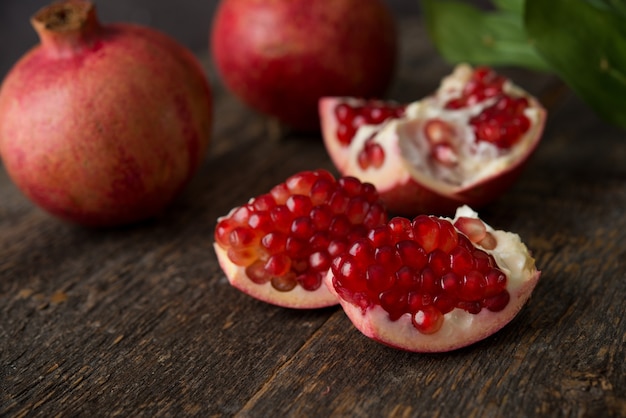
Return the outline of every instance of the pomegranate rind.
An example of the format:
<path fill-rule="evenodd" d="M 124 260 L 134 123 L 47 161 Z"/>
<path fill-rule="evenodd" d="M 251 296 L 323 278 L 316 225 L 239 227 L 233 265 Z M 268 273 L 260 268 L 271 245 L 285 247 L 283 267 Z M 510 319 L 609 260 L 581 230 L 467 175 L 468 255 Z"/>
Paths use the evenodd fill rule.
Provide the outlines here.
<path fill-rule="evenodd" d="M 324 280 L 327 287 L 338 299 L 346 315 L 358 330 L 371 339 L 392 347 L 413 352 L 449 352 L 467 346 L 489 337 L 509 323 L 519 312 L 529 299 L 540 277 L 540 272 L 535 265 L 535 261 L 517 234 L 494 229 L 490 226 L 486 225 L 488 231 L 496 237 L 497 245 L 493 250 L 481 248 L 494 257 L 498 266 L 507 276 L 507 290 L 510 295 L 510 301 L 504 309 L 498 312 L 492 312 L 483 308 L 479 314 L 471 314 L 457 307 L 443 316 L 443 323 L 440 329 L 432 334 L 423 334 L 413 326 L 410 313 L 405 314 L 395 321 L 389 320 L 389 314 L 377 304 L 364 309 L 341 298 L 333 283 L 334 276 L 331 268 Z M 478 218 L 478 214 L 468 207 L 464 206 L 458 209 L 453 221 L 461 217 Z"/>
<path fill-rule="evenodd" d="M 214 248 L 219 264 L 231 285 L 246 294 L 261 301 L 281 307 L 296 309 L 311 309 L 322 308 L 337 305 L 338 301 L 337 297 L 331 293 L 327 287 L 323 285 L 316 290 L 310 291 L 304 289 L 298 286 L 287 292 L 281 292 L 272 287 L 271 283 L 259 284 L 252 282 L 247 276 L 245 272 L 245 268 L 235 264 L 228 258 L 227 251 L 222 248 L 216 243 L 214 243 Z"/>
<path fill-rule="evenodd" d="M 530 121 L 530 127 L 519 142 L 508 151 L 490 161 L 476 163 L 472 174 L 457 182 L 449 182 L 418 168 L 418 162 L 428 158 L 425 151 L 415 144 L 422 140 L 420 132 L 428 119 L 440 117 L 442 108 L 454 92 L 458 92 L 471 76 L 473 68 L 462 63 L 448 76 L 444 78 L 436 94 L 410 104 L 404 117 L 389 120 L 381 125 L 364 125 L 360 127 L 349 146 L 344 146 L 336 139 L 337 123 L 333 110 L 340 102 L 350 103 L 355 98 L 329 97 L 321 99 L 319 105 L 325 147 L 336 168 L 342 175 L 353 176 L 375 185 L 383 201 L 391 213 L 409 216 L 425 213 L 451 215 L 458 206 L 465 205 L 480 208 L 492 202 L 511 188 L 518 179 L 540 143 L 546 119 L 547 112 L 535 98 L 508 80 L 504 84 L 505 93 L 528 99 L 528 107 L 524 114 Z M 363 169 L 359 163 L 359 155 L 366 141 L 371 140 L 373 135 L 375 142 L 382 146 L 385 153 L 384 163 L 380 167 Z M 473 136 L 469 126 L 463 126 L 458 112 L 446 111 L 446 121 L 463 131 L 463 136 Z"/>

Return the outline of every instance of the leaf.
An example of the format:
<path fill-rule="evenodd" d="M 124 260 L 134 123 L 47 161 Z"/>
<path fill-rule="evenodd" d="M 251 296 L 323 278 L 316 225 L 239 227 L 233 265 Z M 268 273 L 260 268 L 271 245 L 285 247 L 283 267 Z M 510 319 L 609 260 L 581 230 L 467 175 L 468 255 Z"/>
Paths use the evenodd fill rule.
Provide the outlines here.
<path fill-rule="evenodd" d="M 619 126 L 626 128 L 626 17 L 619 10 L 624 7 L 622 3 L 609 0 L 580 1 L 564 0 L 527 0 L 525 15 L 526 28 L 537 50 L 561 78 L 584 100 L 602 116 Z"/>
<path fill-rule="evenodd" d="M 547 65 L 529 42 L 523 24 L 522 15 L 511 11 L 518 10 L 523 1 L 517 0 L 501 0 L 497 3 L 502 10 L 486 12 L 470 5 L 459 1 L 425 0 L 422 3 L 425 14 L 429 35 L 444 58 L 451 62 L 467 62 L 473 64 L 494 66 L 499 65 L 516 65 L 541 70 L 550 70 Z"/>
<path fill-rule="evenodd" d="M 524 0 L 493 0 L 494 5 L 500 10 L 508 12 L 515 14 L 519 16 L 523 16 L 524 10 Z"/>

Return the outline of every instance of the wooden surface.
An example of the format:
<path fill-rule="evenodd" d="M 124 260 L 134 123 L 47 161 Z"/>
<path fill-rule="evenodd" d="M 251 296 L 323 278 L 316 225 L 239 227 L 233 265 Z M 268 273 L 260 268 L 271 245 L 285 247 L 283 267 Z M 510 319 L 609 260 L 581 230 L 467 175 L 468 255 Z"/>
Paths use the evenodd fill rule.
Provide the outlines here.
<path fill-rule="evenodd" d="M 291 135 L 281 140 L 270 139 L 267 124 L 224 92 L 207 64 L 214 84 L 216 100 L 214 139 L 205 163 L 183 195 L 159 219 L 130 227 L 107 230 L 84 229 L 59 222 L 29 204 L 0 169 L 0 416 L 269 416 L 512 417 L 591 417 L 626 416 L 626 303 L 626 134 L 599 121 L 589 109 L 550 77 L 517 70 L 504 72 L 544 100 L 551 109 L 545 137 L 527 170 L 513 189 L 495 203 L 480 211 L 483 218 L 495 227 L 518 232 L 533 251 L 543 275 L 535 293 L 516 319 L 495 335 L 472 346 L 449 354 L 421 355 L 394 350 L 371 341 L 356 331 L 339 308 L 297 312 L 260 303 L 230 287 L 218 266 L 211 246 L 216 218 L 299 170 L 332 167 L 318 136 Z M 433 90 L 450 68 L 434 52 L 417 20 L 406 20 L 402 27 L 403 42 L 402 61 L 391 97 L 401 100 L 413 100 Z"/>

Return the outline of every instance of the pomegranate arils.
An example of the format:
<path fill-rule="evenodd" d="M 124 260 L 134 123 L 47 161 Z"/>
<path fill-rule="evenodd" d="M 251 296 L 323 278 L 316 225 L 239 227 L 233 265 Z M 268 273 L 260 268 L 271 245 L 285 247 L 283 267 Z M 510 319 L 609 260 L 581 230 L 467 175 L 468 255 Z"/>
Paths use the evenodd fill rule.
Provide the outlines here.
<path fill-rule="evenodd" d="M 246 276 L 253 282 L 259 284 L 269 283 L 278 292 L 287 292 L 299 285 L 305 290 L 313 291 L 318 289 L 335 256 L 344 253 L 349 243 L 360 237 L 365 237 L 369 228 L 385 224 L 387 220 L 386 213 L 374 188 L 355 179 L 346 177 L 335 180 L 331 174 L 323 170 L 301 172 L 290 177 L 283 183 L 274 187 L 269 194 L 265 194 L 234 210 L 227 216 L 219 219 L 215 232 L 216 244 L 225 249 L 231 262 L 245 268 Z M 351 263 L 344 263 L 341 269 L 349 275 Z"/>
<path fill-rule="evenodd" d="M 475 315 L 485 308 L 491 310 L 503 310 L 510 297 L 506 289 L 507 276 L 498 269 L 492 256 L 473 244 L 466 236 L 456 230 L 452 222 L 436 217 L 421 215 L 410 221 L 404 218 L 392 218 L 387 225 L 371 229 L 366 237 L 353 243 L 345 254 L 341 254 L 332 262 L 332 272 L 335 278 L 334 285 L 336 291 L 350 300 L 359 299 L 359 305 L 364 310 L 371 306 L 380 305 L 388 314 L 393 322 L 405 314 L 409 314 L 416 329 L 423 333 L 434 333 L 443 325 L 443 315 L 457 307 Z M 462 218 L 458 224 L 466 229 L 482 229 L 471 219 Z"/>
<path fill-rule="evenodd" d="M 405 105 L 403 105 L 388 101 L 371 100 L 361 104 L 353 106 L 347 103 L 340 103 L 335 108 L 335 113 L 338 123 L 336 135 L 340 143 L 344 145 L 349 145 L 360 127 L 367 124 L 378 125 L 389 119 L 400 118 L 404 116 L 405 110 Z"/>

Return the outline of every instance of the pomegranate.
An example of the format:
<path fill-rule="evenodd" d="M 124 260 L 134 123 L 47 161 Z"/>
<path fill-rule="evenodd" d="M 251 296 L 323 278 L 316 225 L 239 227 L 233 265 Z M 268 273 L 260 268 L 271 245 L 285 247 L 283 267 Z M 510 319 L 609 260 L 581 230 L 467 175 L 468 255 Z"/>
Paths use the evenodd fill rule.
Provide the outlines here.
<path fill-rule="evenodd" d="M 212 105 L 211 92 L 202 68 L 192 54 L 169 37 L 148 28 L 127 24 L 99 24 L 93 4 L 82 0 L 65 0 L 42 9 L 30 20 L 42 41 L 16 63 L 4 80 L 0 92 L 0 153 L 8 173 L 18 187 L 37 205 L 63 219 L 85 225 L 104 226 L 123 224 L 151 217 L 163 209 L 182 189 L 196 171 L 204 155 L 210 138 Z"/>
<path fill-rule="evenodd" d="M 483 206 L 497 198 L 513 184 L 540 141 L 547 112 L 536 99 L 504 77 L 485 67 L 475 68 L 462 64 L 446 77 L 433 95 L 407 105 L 380 101 L 369 101 L 347 97 L 327 97 L 320 100 L 319 106 L 324 142 L 328 152 L 341 174 L 353 176 L 375 185 L 389 210 L 397 214 L 412 216 L 422 213 L 452 214 L 459 205 L 467 204 L 475 208 Z"/>
<path fill-rule="evenodd" d="M 479 219 L 476 213 L 466 205 L 458 209 L 454 219 L 420 215 L 412 219 L 394 217 L 385 225 L 371 229 L 366 238 L 355 239 L 345 252 L 335 257 L 325 280 L 326 285 L 339 299 L 344 311 L 357 328 L 368 337 L 395 348 L 419 352 L 445 352 L 469 345 L 498 331 L 516 315 L 530 296 L 540 276 L 533 259 L 518 235 L 494 229 Z"/>
<path fill-rule="evenodd" d="M 336 0 L 324 2 L 305 0 L 222 0 L 215 15 L 211 36 L 212 51 L 216 66 L 226 86 L 243 101 L 253 108 L 299 130 L 320 129 L 316 103 L 323 96 L 380 97 L 385 93 L 393 77 L 397 55 L 397 36 L 394 18 L 382 0 Z"/>
<path fill-rule="evenodd" d="M 351 241 L 365 236 L 370 228 L 385 224 L 387 219 L 385 211 L 373 186 L 350 177 L 336 179 L 329 173 L 323 170 L 298 172 L 268 192 L 252 199 L 246 204 L 235 208 L 226 216 L 219 219 L 216 227 L 214 248 L 221 266 L 231 284 L 242 291 L 260 300 L 284 307 L 299 308 L 316 308 L 338 304 L 337 298 L 323 284 L 323 279 L 329 268 L 333 257 L 343 253 Z"/>

